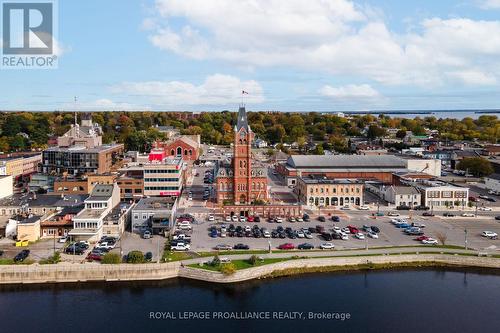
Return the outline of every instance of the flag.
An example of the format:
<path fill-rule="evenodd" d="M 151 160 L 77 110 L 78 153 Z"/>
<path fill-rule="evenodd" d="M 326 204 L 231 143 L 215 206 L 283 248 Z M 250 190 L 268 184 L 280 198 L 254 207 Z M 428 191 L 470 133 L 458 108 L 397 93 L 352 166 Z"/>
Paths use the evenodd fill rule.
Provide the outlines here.
<path fill-rule="evenodd" d="M 246 91 L 242 90 L 242 95 L 245 94 L 250 94 Z"/>

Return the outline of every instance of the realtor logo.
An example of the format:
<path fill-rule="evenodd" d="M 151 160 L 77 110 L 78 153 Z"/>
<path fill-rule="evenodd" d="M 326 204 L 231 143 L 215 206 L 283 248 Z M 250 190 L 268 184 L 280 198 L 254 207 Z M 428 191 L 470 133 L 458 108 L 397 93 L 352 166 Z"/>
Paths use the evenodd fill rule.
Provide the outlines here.
<path fill-rule="evenodd" d="M 3 69 L 8 68 L 55 68 L 57 64 L 57 57 L 54 53 L 54 33 L 56 32 L 55 19 L 55 3 L 51 0 L 40 1 L 34 0 L 28 1 L 11 1 L 2 2 L 2 12 L 1 16 L 2 20 L 2 60 L 1 64 Z"/>

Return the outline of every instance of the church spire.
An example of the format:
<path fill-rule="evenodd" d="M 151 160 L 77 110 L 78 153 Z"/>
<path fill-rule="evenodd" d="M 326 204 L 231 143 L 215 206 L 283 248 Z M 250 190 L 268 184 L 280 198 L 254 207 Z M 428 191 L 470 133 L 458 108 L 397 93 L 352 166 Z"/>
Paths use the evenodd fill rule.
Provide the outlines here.
<path fill-rule="evenodd" d="M 249 128 L 246 110 L 245 107 L 245 105 L 241 104 L 239 108 L 237 122 L 236 131 L 238 131 L 242 128 L 244 128 L 248 133 L 250 129 Z"/>

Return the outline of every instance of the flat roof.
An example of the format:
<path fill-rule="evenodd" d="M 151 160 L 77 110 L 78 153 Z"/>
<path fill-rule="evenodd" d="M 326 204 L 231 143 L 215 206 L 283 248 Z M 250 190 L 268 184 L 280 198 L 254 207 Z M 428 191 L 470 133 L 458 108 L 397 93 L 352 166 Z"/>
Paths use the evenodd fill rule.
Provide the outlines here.
<path fill-rule="evenodd" d="M 27 205 L 29 207 L 69 207 L 83 205 L 84 200 L 89 196 L 87 195 L 71 194 L 67 195 L 53 194 L 38 194 L 35 196 L 32 194 L 17 194 L 17 193 L 5 198 L 0 199 L 0 206 L 13 206 L 18 207 L 23 205 Z"/>
<path fill-rule="evenodd" d="M 106 145 L 103 145 L 92 148 L 87 148 L 84 146 L 59 147 L 51 147 L 43 151 L 46 152 L 72 152 L 79 153 L 77 152 L 88 153 L 97 153 L 102 152 L 125 146 L 122 144 L 110 144 Z"/>
<path fill-rule="evenodd" d="M 292 155 L 287 160 L 286 164 L 291 167 L 301 169 L 301 168 L 320 169 L 360 169 L 369 168 L 373 169 L 390 168 L 398 168 L 402 169 L 406 168 L 406 163 L 404 159 L 391 155 Z"/>
<path fill-rule="evenodd" d="M 343 184 L 347 185 L 354 184 L 361 184 L 363 183 L 358 180 L 354 179 L 332 179 L 320 177 L 304 177 L 300 178 L 304 183 L 309 184 Z"/>
<path fill-rule="evenodd" d="M 176 199 L 168 197 L 151 197 L 147 198 L 141 198 L 139 202 L 137 203 L 133 209 L 134 210 L 171 210 L 176 200 Z"/>

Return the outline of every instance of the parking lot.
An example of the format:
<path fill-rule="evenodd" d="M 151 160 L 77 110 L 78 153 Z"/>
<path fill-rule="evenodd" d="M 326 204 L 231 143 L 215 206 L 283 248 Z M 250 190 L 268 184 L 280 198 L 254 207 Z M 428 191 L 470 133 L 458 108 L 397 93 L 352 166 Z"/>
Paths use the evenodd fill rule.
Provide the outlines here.
<path fill-rule="evenodd" d="M 292 243 L 296 247 L 300 244 L 309 243 L 317 247 L 326 242 L 319 233 L 312 233 L 313 239 L 299 238 L 291 239 L 287 237 L 283 239 L 279 238 L 231 237 L 220 237 L 220 226 L 224 224 L 227 228 L 231 224 L 239 226 L 252 228 L 256 225 L 271 232 L 280 226 L 284 228 L 291 228 L 295 230 L 319 226 L 323 227 L 328 232 L 332 232 L 334 227 L 356 226 L 359 230 L 364 225 L 379 227 L 380 231 L 378 239 L 374 239 L 366 236 L 363 240 L 355 238 L 351 233 L 348 240 L 335 239 L 329 242 L 334 243 L 336 249 L 349 249 L 391 246 L 402 246 L 423 245 L 415 240 L 416 236 L 406 235 L 403 230 L 394 226 L 391 222 L 392 217 L 385 216 L 374 218 L 369 211 L 350 211 L 339 213 L 340 222 L 333 222 L 330 216 L 326 216 L 326 222 L 320 222 L 316 217 L 312 216 L 310 222 L 290 222 L 285 220 L 281 223 L 268 222 L 266 218 L 258 222 L 228 222 L 222 221 L 210 222 L 205 219 L 192 226 L 191 251 L 205 251 L 213 249 L 217 244 L 225 244 L 233 246 L 241 243 L 247 245 L 252 249 L 267 250 L 271 246 L 274 250 L 282 243 Z M 467 229 L 467 246 L 481 251 L 494 252 L 500 250 L 500 240 L 490 239 L 481 236 L 482 232 L 486 230 L 500 234 L 500 223 L 494 219 L 493 214 L 484 214 L 477 217 L 445 217 L 441 216 L 429 217 L 422 216 L 412 211 L 411 215 L 404 211 L 399 218 L 404 218 L 410 223 L 414 222 L 426 225 L 422 230 L 426 236 L 433 238 L 448 245 L 465 246 L 466 231 Z M 219 230 L 216 237 L 211 237 L 210 230 L 213 225 Z"/>

